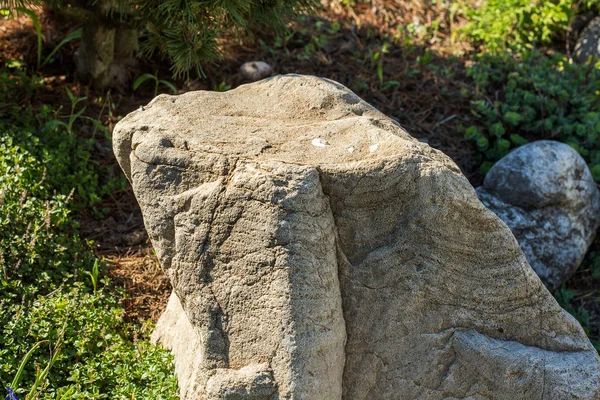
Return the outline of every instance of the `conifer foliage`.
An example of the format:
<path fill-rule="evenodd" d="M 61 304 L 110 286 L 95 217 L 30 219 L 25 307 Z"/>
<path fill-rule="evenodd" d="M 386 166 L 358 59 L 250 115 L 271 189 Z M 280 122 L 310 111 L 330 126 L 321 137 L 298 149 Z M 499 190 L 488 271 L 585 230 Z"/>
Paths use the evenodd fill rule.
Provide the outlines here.
<path fill-rule="evenodd" d="M 141 48 L 143 54 L 151 54 L 156 51 L 172 60 L 174 73 L 178 75 L 186 74 L 191 70 L 200 68 L 202 63 L 217 58 L 219 53 L 215 39 L 226 29 L 235 29 L 241 34 L 250 29 L 255 31 L 259 29 L 282 28 L 285 21 L 297 12 L 309 10 L 315 4 L 314 0 L 206 0 L 196 1 L 174 0 L 142 0 L 137 2 L 135 13 L 147 29 Z"/>
<path fill-rule="evenodd" d="M 72 18 L 78 19 L 83 25 L 82 41 L 77 63 L 78 75 L 84 81 L 88 81 L 101 88 L 120 80 L 119 70 L 131 65 L 137 54 L 146 55 L 159 54 L 171 63 L 174 77 L 189 77 L 190 72 L 202 73 L 202 65 L 218 58 L 220 54 L 216 39 L 226 31 L 232 30 L 240 35 L 263 30 L 275 30 L 282 29 L 289 17 L 308 11 L 316 5 L 317 0 L 0 0 L 0 8 L 18 9 L 39 5 L 50 7 Z"/>

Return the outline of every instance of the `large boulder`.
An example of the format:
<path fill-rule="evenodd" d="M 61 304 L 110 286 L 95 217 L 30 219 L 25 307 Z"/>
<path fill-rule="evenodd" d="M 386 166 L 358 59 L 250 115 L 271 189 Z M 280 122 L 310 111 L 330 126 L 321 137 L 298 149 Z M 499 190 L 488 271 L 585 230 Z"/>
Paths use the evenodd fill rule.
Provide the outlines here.
<path fill-rule="evenodd" d="M 519 243 L 529 263 L 550 291 L 555 290 L 572 275 L 583 260 L 587 250 L 594 238 L 600 222 L 600 194 L 584 159 L 572 148 L 566 144 L 554 141 L 537 141 L 516 149 L 496 163 L 487 174 L 483 185 L 476 190 L 480 200 L 509 226 Z"/>
<path fill-rule="evenodd" d="M 313 77 L 289 75 L 271 78 L 226 92 L 192 92 L 177 97 L 163 95 L 121 120 L 114 132 L 114 150 L 143 210 L 146 227 L 175 293 L 167 311 L 156 327 L 155 338 L 174 351 L 183 399 L 450 399 L 597 399 L 600 395 L 600 359 L 576 320 L 561 309 L 528 264 L 509 228 L 479 201 L 473 188 L 448 157 L 409 136 L 402 128 L 338 83 Z"/>

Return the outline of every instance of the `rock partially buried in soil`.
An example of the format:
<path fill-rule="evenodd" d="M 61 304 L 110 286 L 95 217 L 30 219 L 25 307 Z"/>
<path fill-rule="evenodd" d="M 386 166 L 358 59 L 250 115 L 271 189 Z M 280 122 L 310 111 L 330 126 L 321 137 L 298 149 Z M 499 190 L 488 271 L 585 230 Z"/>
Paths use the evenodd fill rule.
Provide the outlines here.
<path fill-rule="evenodd" d="M 585 161 L 576 151 L 566 144 L 554 141 L 537 141 L 516 149 L 496 163 L 488 173 L 482 186 L 476 189 L 480 200 L 509 226 L 517 239 L 529 263 L 548 288 L 553 291 L 560 287 L 575 271 L 582 262 L 589 247 L 593 241 L 600 222 L 600 194 Z"/>
<path fill-rule="evenodd" d="M 313 76 L 279 76 L 225 92 L 194 92 L 175 97 L 162 95 L 122 120 L 114 131 L 114 151 L 134 188 L 150 236 L 175 293 L 153 336 L 175 353 L 182 399 L 246 398 L 251 399 L 431 399 L 458 398 L 530 399 L 599 398 L 599 357 L 578 323 L 561 309 L 527 263 L 518 244 L 505 224 L 479 202 L 474 190 L 450 158 L 409 136 L 403 129 L 338 83 Z"/>
<path fill-rule="evenodd" d="M 600 17 L 595 17 L 586 27 L 579 36 L 574 49 L 574 56 L 575 60 L 581 63 L 587 61 L 589 57 L 595 57 L 596 59 L 600 58 Z"/>
<path fill-rule="evenodd" d="M 146 232 L 142 230 L 140 231 L 134 231 L 129 233 L 122 236 L 122 241 L 128 246 L 136 246 L 142 244 L 147 238 Z"/>
<path fill-rule="evenodd" d="M 272 73 L 272 67 L 265 62 L 261 61 L 253 61 L 244 63 L 240 68 L 240 72 L 245 79 L 249 80 L 254 82 L 267 77 Z"/>

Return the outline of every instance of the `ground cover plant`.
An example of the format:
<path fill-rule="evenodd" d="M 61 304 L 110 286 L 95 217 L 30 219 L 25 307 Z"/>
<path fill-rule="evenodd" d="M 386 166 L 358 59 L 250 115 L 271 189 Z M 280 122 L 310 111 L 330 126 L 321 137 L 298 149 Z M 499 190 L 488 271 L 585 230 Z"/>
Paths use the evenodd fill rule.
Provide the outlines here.
<path fill-rule="evenodd" d="M 479 45 L 482 51 L 493 54 L 497 54 L 507 51 L 519 54 L 532 49 L 550 45 L 554 42 L 564 42 L 572 32 L 572 24 L 577 16 L 589 11 L 597 13 L 598 1 L 594 0 L 575 1 L 571 0 L 553 0 L 549 1 L 539 0 L 530 1 L 526 0 L 487 0 L 481 3 L 469 2 L 463 2 L 459 8 L 468 21 L 460 30 L 460 34 L 465 36 Z"/>
<path fill-rule="evenodd" d="M 571 0 L 541 1 L 519 0 L 489 0 L 476 7 L 466 6 L 464 10 L 468 21 L 461 32 L 483 46 L 486 51 L 495 54 L 511 49 L 517 52 L 522 52 L 537 46 L 550 44 L 557 35 L 565 34 L 572 16 L 572 9 L 575 2 Z"/>
<path fill-rule="evenodd" d="M 524 53 L 522 58 L 516 59 L 506 53 L 497 56 L 485 55 L 477 58 L 478 62 L 469 69 L 468 74 L 473 80 L 477 88 L 477 99 L 472 102 L 474 119 L 483 127 L 473 125 L 467 128 L 465 137 L 475 142 L 480 153 L 484 173 L 495 162 L 507 154 L 513 148 L 528 142 L 525 138 L 558 140 L 569 144 L 585 158 L 596 181 L 600 181 L 600 148 L 598 138 L 600 130 L 600 99 L 597 94 L 600 89 L 600 70 L 593 64 L 585 65 L 573 64 L 564 56 L 558 53 L 551 57 L 543 56 L 538 50 Z"/>
<path fill-rule="evenodd" d="M 35 110 L 31 107 L 21 108 L 27 101 L 14 102 L 21 90 L 34 88 L 36 80 L 21 72 L 6 70 L 0 71 L 0 353 L 0 383 L 27 399 L 84 398 L 110 399 L 129 398 L 177 398 L 177 385 L 171 369 L 170 354 L 148 343 L 145 328 L 123 324 L 123 310 L 119 303 L 124 294 L 106 278 L 104 264 L 78 236 L 75 216 L 78 209 L 94 205 L 112 185 L 99 183 L 97 167 L 90 159 L 91 141 L 76 137 L 69 128 L 70 115 L 64 117 L 47 105 Z"/>
<path fill-rule="evenodd" d="M 190 79 L 173 78 L 173 65 L 156 53 L 127 66 L 125 77 L 108 90 L 89 87 L 76 76 L 75 54 L 80 41 L 75 33 L 82 25 L 49 9 L 36 8 L 37 28 L 32 17 L 24 13 L 17 19 L 0 19 L 0 371 L 0 385 L 11 385 L 28 353 L 33 349 L 15 388 L 22 398 L 34 388 L 33 398 L 173 398 L 177 391 L 169 354 L 148 344 L 147 319 L 157 320 L 171 291 L 154 258 L 137 205 L 110 151 L 110 131 L 120 117 L 150 101 L 158 93 L 182 93 L 189 90 L 228 90 L 247 82 L 237 71 L 244 61 L 266 60 L 277 73 L 305 73 L 340 81 L 383 112 L 398 120 L 411 134 L 450 155 L 476 187 L 492 164 L 512 149 L 533 140 L 552 139 L 569 143 L 586 159 L 597 182 L 600 177 L 599 117 L 600 74 L 597 63 L 575 64 L 568 58 L 579 29 L 575 23 L 598 15 L 597 1 L 459 1 L 331 0 L 315 12 L 291 20 L 285 32 L 254 30 L 252 36 L 241 35 L 239 30 L 224 30 L 213 43 L 223 59 L 218 64 L 201 63 L 204 77 L 191 72 Z M 577 317 L 596 346 L 600 338 L 600 240 L 596 241 L 579 271 L 554 295 L 563 307 Z M 176 50 L 192 54 L 184 45 Z"/>

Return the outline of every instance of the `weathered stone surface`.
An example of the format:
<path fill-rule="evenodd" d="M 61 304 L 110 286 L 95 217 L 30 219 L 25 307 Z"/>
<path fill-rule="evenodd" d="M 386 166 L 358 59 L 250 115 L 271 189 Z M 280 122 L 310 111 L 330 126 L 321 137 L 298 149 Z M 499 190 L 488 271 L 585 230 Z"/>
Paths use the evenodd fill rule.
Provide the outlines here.
<path fill-rule="evenodd" d="M 455 164 L 441 153 L 410 137 L 405 131 L 340 84 L 307 76 L 279 76 L 223 93 L 195 92 L 175 97 L 159 96 L 148 106 L 125 117 L 114 131 L 114 150 L 140 202 L 148 232 L 176 294 L 157 328 L 157 334 L 188 372 L 179 376 L 183 398 L 332 399 L 530 399 L 599 398 L 599 358 L 578 323 L 561 309 L 527 263 L 516 240 L 504 223 L 483 205 Z"/>
<path fill-rule="evenodd" d="M 480 200 L 509 226 L 517 239 L 529 263 L 550 290 L 556 290 L 567 280 L 582 262 L 589 246 L 593 240 L 600 221 L 600 194 L 585 161 L 574 149 L 563 143 L 552 141 L 536 141 L 515 150 L 495 164 L 487 175 L 482 186 L 476 189 Z"/>
<path fill-rule="evenodd" d="M 187 399 L 200 398 L 204 388 L 199 388 L 195 378 L 204 373 L 200 368 L 202 367 L 204 354 L 202 340 L 197 329 L 192 326 L 183 309 L 177 295 L 173 292 L 170 297 L 165 312 L 161 315 L 159 323 L 153 333 L 152 338 L 153 342 L 160 342 L 164 347 L 170 349 L 175 355 L 175 372 L 178 378 L 179 386 L 182 397 Z"/>
<path fill-rule="evenodd" d="M 592 20 L 580 34 L 576 43 L 574 50 L 574 58 L 579 62 L 585 62 L 591 56 L 596 58 L 600 58 L 600 17 L 597 17 Z"/>
<path fill-rule="evenodd" d="M 211 399 L 272 399 L 276 389 L 272 374 L 267 363 L 259 364 L 251 364 L 238 370 L 222 368 L 211 371 L 205 387 L 199 387 L 197 377 L 207 371 L 198 370 L 203 364 L 202 338 L 190 323 L 176 294 L 172 292 L 167 307 L 160 320 L 152 336 L 153 342 L 159 342 L 176 354 L 175 363 L 175 371 L 179 379 L 180 389 L 183 398 L 195 399 L 205 397 Z"/>

